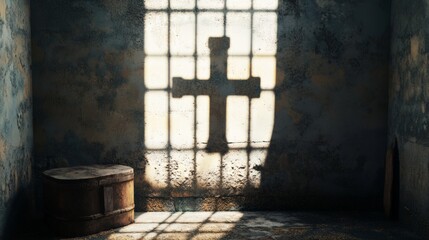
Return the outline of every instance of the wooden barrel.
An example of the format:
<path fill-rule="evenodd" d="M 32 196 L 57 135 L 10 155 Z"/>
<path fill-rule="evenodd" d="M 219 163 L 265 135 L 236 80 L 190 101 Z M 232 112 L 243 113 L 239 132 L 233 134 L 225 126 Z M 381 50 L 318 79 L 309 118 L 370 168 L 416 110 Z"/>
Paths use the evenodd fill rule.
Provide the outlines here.
<path fill-rule="evenodd" d="M 131 167 L 119 165 L 93 165 L 65 168 L 52 169 L 44 172 L 44 203 L 46 216 L 49 224 L 58 235 L 66 237 L 70 237 L 83 236 L 126 225 L 134 222 L 134 173 Z"/>

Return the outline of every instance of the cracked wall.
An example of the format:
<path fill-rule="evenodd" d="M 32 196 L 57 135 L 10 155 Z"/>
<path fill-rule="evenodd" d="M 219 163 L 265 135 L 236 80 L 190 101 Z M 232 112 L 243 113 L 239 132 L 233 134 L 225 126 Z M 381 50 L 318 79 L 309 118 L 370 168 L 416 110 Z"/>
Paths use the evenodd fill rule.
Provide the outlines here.
<path fill-rule="evenodd" d="M 276 84 L 273 90 L 274 104 L 274 124 L 267 152 L 260 164 L 241 166 L 241 154 L 233 155 L 229 164 L 207 161 L 232 174 L 226 179 L 231 186 L 221 191 L 203 191 L 197 188 L 177 192 L 173 186 L 161 190 L 150 186 L 145 178 L 147 172 L 162 169 L 183 174 L 194 166 L 187 161 L 171 164 L 167 161 L 157 161 L 152 169 L 147 169 L 145 138 L 145 95 L 148 90 L 144 84 L 145 8 L 143 1 L 131 0 L 121 1 L 93 0 L 87 1 L 41 0 L 32 6 L 35 148 L 35 161 L 38 172 L 48 168 L 96 163 L 122 163 L 136 168 L 136 210 L 186 210 L 294 208 L 372 208 L 380 206 L 383 181 L 383 168 L 386 140 L 388 60 L 390 43 L 389 32 L 390 3 L 386 0 L 342 1 L 314 0 L 304 1 L 290 0 L 280 1 L 277 10 Z M 258 187 L 253 187 L 240 177 L 242 168 L 260 175 Z M 154 158 L 164 159 L 163 155 Z"/>
<path fill-rule="evenodd" d="M 31 65 L 30 40 L 29 1 L 25 0 L 0 0 L 0 111 L 0 239 L 3 232 L 3 226 L 9 222 L 10 208 L 18 198 L 19 192 L 26 188 L 30 181 L 31 175 L 31 164 L 33 144 L 32 121 Z M 17 213 L 21 210 L 13 210 Z"/>

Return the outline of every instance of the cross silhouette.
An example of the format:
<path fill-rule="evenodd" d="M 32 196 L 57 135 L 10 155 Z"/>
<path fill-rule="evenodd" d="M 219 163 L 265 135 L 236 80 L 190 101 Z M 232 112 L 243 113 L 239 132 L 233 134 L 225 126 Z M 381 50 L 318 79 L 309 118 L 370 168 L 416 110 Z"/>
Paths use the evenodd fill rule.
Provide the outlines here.
<path fill-rule="evenodd" d="M 228 96 L 235 95 L 247 96 L 250 98 L 259 98 L 261 91 L 259 77 L 251 77 L 246 80 L 229 80 L 227 77 L 227 52 L 230 46 L 230 41 L 229 37 L 209 37 L 210 59 L 210 76 L 209 80 L 203 80 L 195 79 L 187 80 L 174 76 L 172 86 L 172 94 L 173 98 L 180 98 L 185 95 L 208 95 L 210 99 L 209 137 L 206 149 L 209 152 L 219 152 L 223 154 L 228 151 L 228 147 L 226 137 L 226 100 Z"/>

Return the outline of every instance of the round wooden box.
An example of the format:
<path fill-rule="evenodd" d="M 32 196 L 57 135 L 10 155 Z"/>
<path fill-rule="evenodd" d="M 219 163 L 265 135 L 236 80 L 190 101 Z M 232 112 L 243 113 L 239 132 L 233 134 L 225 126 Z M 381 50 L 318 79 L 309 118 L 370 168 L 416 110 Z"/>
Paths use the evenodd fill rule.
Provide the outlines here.
<path fill-rule="evenodd" d="M 45 171 L 43 184 L 45 213 L 49 224 L 58 235 L 69 237 L 83 236 L 126 225 L 134 222 L 134 173 L 131 167 L 119 165 L 94 165 L 90 166 L 82 166 L 66 168 L 58 168 Z"/>

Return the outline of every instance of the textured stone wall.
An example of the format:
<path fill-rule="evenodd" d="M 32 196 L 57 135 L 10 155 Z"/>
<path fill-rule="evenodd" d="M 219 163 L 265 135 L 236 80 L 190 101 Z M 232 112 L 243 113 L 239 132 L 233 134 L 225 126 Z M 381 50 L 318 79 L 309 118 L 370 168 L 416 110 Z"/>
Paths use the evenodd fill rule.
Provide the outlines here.
<path fill-rule="evenodd" d="M 148 134 L 148 116 L 161 116 L 160 111 L 169 106 L 177 111 L 173 117 L 186 119 L 184 125 L 166 124 L 162 117 L 158 124 L 173 131 L 187 128 L 186 121 L 195 122 L 195 110 L 182 106 L 194 106 L 193 97 L 185 98 L 181 104 L 171 102 L 165 106 L 156 100 L 149 101 L 147 80 L 151 67 L 145 67 L 148 41 L 144 1 L 130 0 L 121 1 L 99 0 L 39 0 L 32 7 L 35 147 L 35 161 L 39 171 L 55 167 L 97 163 L 119 163 L 133 166 L 136 171 L 136 205 L 138 210 L 234 209 L 239 208 L 371 208 L 380 204 L 383 181 L 383 168 L 387 128 L 387 92 L 389 45 L 389 27 L 390 5 L 388 0 L 343 1 L 339 0 L 280 1 L 275 11 L 276 45 L 274 56 L 275 88 L 266 90 L 274 103 L 261 102 L 260 109 L 273 109 L 266 112 L 255 113 L 248 119 L 263 119 L 259 122 L 262 126 L 272 120 L 268 143 L 262 155 L 254 151 L 259 148 L 251 140 L 231 142 L 228 154 L 207 155 L 198 146 L 198 136 L 188 138 L 183 134 L 183 141 L 167 144 L 158 152 L 148 149 L 148 139 L 166 134 L 160 131 Z M 246 108 L 238 106 L 232 113 L 247 114 Z M 186 145 L 185 139 L 194 144 L 187 149 L 174 146 Z M 250 126 L 250 139 L 253 131 L 257 133 L 258 125 Z M 177 76 L 192 79 L 192 73 Z M 167 133 L 171 141 L 177 135 Z M 146 1 L 162 5 L 162 1 Z M 234 143 L 240 149 L 232 151 Z M 249 123 L 233 125 L 238 128 Z M 159 31 L 156 25 L 151 31 Z"/>
<path fill-rule="evenodd" d="M 276 118 L 270 154 L 263 169 L 262 186 L 267 195 L 280 194 L 275 189 L 281 189 L 280 193 L 285 199 L 299 206 L 302 202 L 306 206 L 339 208 L 343 206 L 368 207 L 377 205 L 382 191 L 382 177 L 386 130 L 387 88 L 389 48 L 389 1 L 317 1 L 284 1 L 279 21 L 279 44 L 277 74 Z"/>
<path fill-rule="evenodd" d="M 29 0 L 0 0 L 0 239 L 3 233 L 3 226 L 8 223 L 11 209 L 23 189 L 29 184 L 31 176 L 31 164 L 33 144 L 32 119 L 32 109 L 30 43 Z M 15 214 L 18 214 L 19 209 L 14 209 Z"/>
<path fill-rule="evenodd" d="M 399 208 L 400 218 L 409 223 L 413 226 L 428 233 L 429 229 L 429 132 L 428 120 L 429 100 L 428 68 L 429 32 L 427 28 L 429 21 L 428 7 L 429 1 L 423 0 L 412 1 L 394 0 L 392 4 L 392 59 L 391 75 L 389 90 L 389 142 L 392 146 L 397 138 L 398 143 L 400 180 L 400 204 Z"/>

